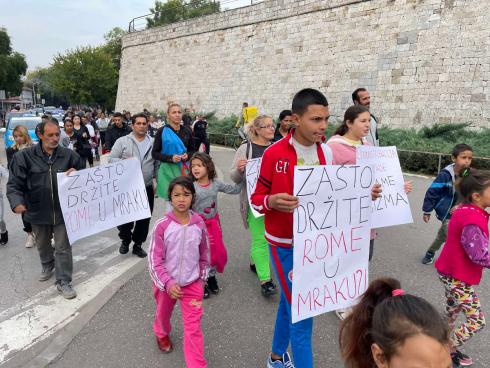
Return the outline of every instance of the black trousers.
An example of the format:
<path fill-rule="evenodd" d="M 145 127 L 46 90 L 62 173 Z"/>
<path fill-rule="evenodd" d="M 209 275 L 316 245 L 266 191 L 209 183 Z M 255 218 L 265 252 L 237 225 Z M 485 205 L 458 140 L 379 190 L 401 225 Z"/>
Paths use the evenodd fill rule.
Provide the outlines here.
<path fill-rule="evenodd" d="M 24 228 L 23 229 L 24 232 L 30 233 L 34 230 L 32 230 L 32 225 L 28 222 L 25 220 L 25 216 L 24 213 L 21 215 Z"/>
<path fill-rule="evenodd" d="M 130 243 L 132 241 L 136 244 L 140 245 L 146 241 L 148 234 L 149 230 L 149 226 L 151 218 L 147 218 L 137 221 L 124 224 L 117 227 L 119 231 L 119 238 L 124 242 Z M 153 186 L 151 185 L 146 187 L 147 194 L 151 212 L 152 214 L 154 203 L 154 193 Z"/>
<path fill-rule="evenodd" d="M 199 150 L 202 143 L 203 144 L 205 145 L 205 151 L 208 155 L 210 152 L 210 142 L 208 137 L 207 136 L 205 137 L 195 137 L 195 146 L 196 150 Z"/>

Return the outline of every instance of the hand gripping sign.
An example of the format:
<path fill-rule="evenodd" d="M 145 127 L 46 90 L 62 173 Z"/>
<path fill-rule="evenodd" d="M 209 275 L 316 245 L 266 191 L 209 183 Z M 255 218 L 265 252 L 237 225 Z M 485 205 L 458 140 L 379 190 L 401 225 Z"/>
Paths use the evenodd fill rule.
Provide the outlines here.
<path fill-rule="evenodd" d="M 356 163 L 359 165 L 373 165 L 375 169 L 375 181 L 382 185 L 382 196 L 372 203 L 372 209 L 373 211 L 371 223 L 372 228 L 378 228 L 404 224 L 413 222 L 411 210 L 407 194 L 404 189 L 404 180 L 396 148 L 395 146 L 387 147 L 358 146 L 356 152 L 357 158 Z"/>
<path fill-rule="evenodd" d="M 115 227 L 122 224 L 151 217 L 150 207 L 142 174 L 140 162 L 135 157 L 113 163 L 74 172 L 68 176 L 64 173 L 57 173 L 59 199 L 69 239 L 71 244 L 80 239 Z"/>
<path fill-rule="evenodd" d="M 351 306 L 366 289 L 368 284 L 368 268 L 371 208 L 371 189 L 375 182 L 374 168 L 370 166 L 331 166 L 303 166 L 295 167 L 294 180 L 294 193 L 299 199 L 299 205 L 293 215 L 294 257 L 292 299 L 292 323 L 334 310 Z"/>
<path fill-rule="evenodd" d="M 248 200 L 249 206 L 254 217 L 256 218 L 264 216 L 254 209 L 251 203 L 251 196 L 254 192 L 256 187 L 257 181 L 259 177 L 261 164 L 261 158 L 257 158 L 255 159 L 251 159 L 247 161 L 246 170 L 245 169 L 246 184 Z"/>

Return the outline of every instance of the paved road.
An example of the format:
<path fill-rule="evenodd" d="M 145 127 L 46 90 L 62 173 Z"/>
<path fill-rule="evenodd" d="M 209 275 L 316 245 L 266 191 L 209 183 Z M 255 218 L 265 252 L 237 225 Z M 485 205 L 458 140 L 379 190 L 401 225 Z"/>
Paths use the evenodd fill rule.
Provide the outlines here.
<path fill-rule="evenodd" d="M 70 302 L 63 300 L 58 294 L 53 284 L 53 280 L 38 283 L 37 279 L 41 269 L 38 253 L 35 248 L 25 248 L 26 235 L 22 230 L 21 218 L 10 211 L 7 199 L 3 199 L 5 207 L 5 218 L 9 234 L 9 243 L 5 246 L 0 246 L 0 267 L 2 274 L 0 281 L 0 365 L 8 361 L 10 365 L 16 359 L 23 363 L 42 348 L 58 330 L 69 324 L 79 313 L 82 308 L 91 303 L 100 292 L 137 265 L 145 262 L 136 257 L 119 255 L 118 250 L 119 242 L 116 230 L 108 231 L 76 242 L 73 247 L 74 269 L 73 281 L 79 297 Z M 6 167 L 5 151 L 0 149 L 0 162 Z M 0 184 L 5 195 L 5 178 Z M 0 145 L 3 146 L 3 140 L 0 140 Z"/>
<path fill-rule="evenodd" d="M 264 367 L 269 348 L 278 297 L 266 299 L 261 296 L 257 281 L 248 269 L 248 259 L 249 235 L 242 227 L 239 217 L 237 196 L 221 195 L 220 200 L 220 210 L 224 231 L 224 238 L 229 250 L 229 264 L 224 274 L 219 277 L 222 293 L 205 302 L 204 330 L 206 355 L 211 368 L 240 367 Z M 156 347 L 151 328 L 154 307 L 151 291 L 152 285 L 147 272 L 143 270 L 123 286 L 114 296 L 77 335 L 59 360 L 51 364 L 52 368 L 93 367 L 116 368 L 129 367 L 152 367 L 179 368 L 184 366 L 182 350 L 182 331 L 179 308 L 173 315 L 175 351 L 169 355 L 162 355 Z M 376 242 L 374 259 L 370 266 L 370 277 L 390 276 L 399 278 L 407 291 L 425 297 L 442 310 L 443 302 L 443 293 L 433 267 L 420 264 L 420 259 L 436 232 L 438 224 L 434 219 L 428 226 L 421 221 L 420 210 L 423 194 L 429 183 L 428 179 L 420 177 L 410 177 L 414 182 L 415 192 L 410 196 L 415 224 L 384 229 L 380 231 Z M 316 368 L 342 367 L 339 357 L 337 338 L 339 322 L 333 313 L 315 318 L 314 347 Z M 476 359 L 475 367 L 487 367 L 490 360 L 490 352 L 486 345 L 490 339 L 490 330 L 484 330 L 469 345 L 466 351 Z M 225 150 L 214 150 L 213 156 L 218 166 L 226 173 L 231 163 L 233 152 Z M 482 301 L 485 310 L 490 310 L 490 296 L 487 277 L 480 286 Z"/>

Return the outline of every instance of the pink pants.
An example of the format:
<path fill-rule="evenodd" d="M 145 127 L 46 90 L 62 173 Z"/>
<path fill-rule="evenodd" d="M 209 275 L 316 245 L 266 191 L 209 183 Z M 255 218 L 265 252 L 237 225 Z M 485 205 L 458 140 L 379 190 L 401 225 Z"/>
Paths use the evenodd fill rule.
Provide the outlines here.
<path fill-rule="evenodd" d="M 202 305 L 203 297 L 203 283 L 200 279 L 193 283 L 182 288 L 184 295 L 180 300 L 179 298 L 181 308 L 183 323 L 184 336 L 183 341 L 184 344 L 183 349 L 187 368 L 206 368 L 207 364 L 204 355 L 204 340 L 201 325 L 201 321 L 203 313 Z M 173 309 L 176 303 L 175 299 L 170 298 L 166 291 L 162 291 L 154 286 L 154 294 L 156 305 L 155 317 L 153 327 L 155 335 L 160 338 L 164 337 L 169 335 L 172 329 L 170 321 Z"/>

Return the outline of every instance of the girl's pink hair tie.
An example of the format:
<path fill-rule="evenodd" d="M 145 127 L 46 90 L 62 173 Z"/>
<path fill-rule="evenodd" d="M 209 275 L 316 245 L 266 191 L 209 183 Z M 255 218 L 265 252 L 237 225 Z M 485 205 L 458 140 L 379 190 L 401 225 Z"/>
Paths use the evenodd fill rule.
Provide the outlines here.
<path fill-rule="evenodd" d="M 392 292 L 392 296 L 398 296 L 405 295 L 405 291 L 402 289 L 394 289 Z"/>

